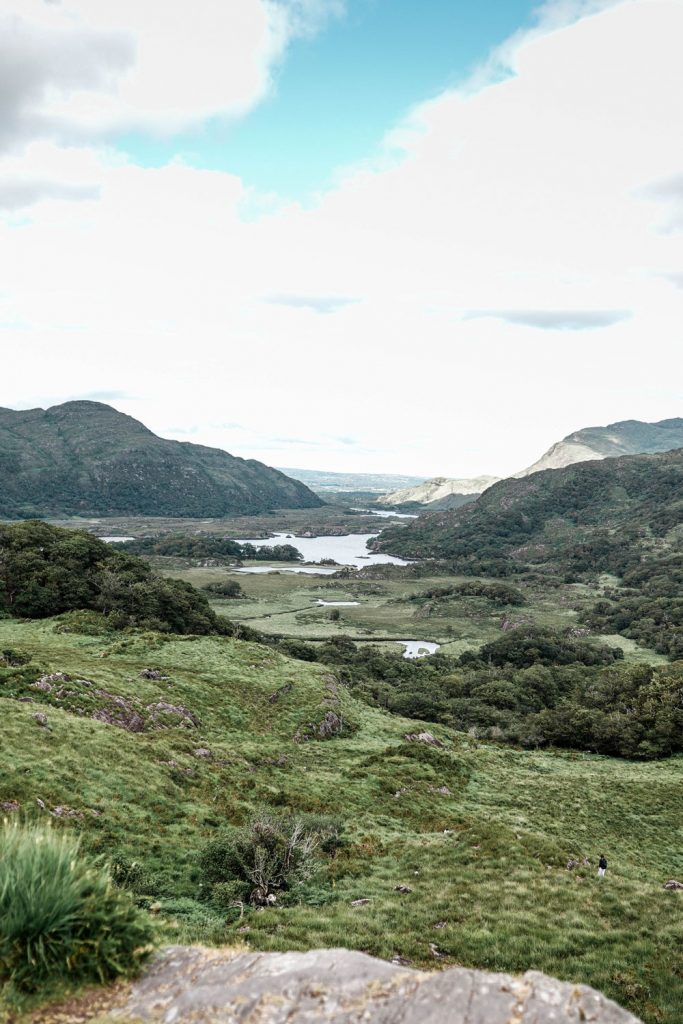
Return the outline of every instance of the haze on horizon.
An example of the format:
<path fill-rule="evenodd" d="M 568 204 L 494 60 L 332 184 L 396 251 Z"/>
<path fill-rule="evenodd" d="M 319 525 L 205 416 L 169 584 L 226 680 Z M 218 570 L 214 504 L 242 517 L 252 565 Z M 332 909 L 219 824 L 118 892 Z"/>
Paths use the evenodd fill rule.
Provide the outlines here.
<path fill-rule="evenodd" d="M 574 429 L 626 419 L 658 420 L 681 415 L 683 392 L 683 62 L 683 0 L 551 0 L 539 8 L 523 0 L 229 0 L 137 4 L 130 0 L 3 0 L 0 16 L 0 406 L 46 407 L 75 397 L 103 401 L 137 418 L 161 436 L 207 444 L 271 464 L 334 471 L 463 476 L 513 474 Z"/>

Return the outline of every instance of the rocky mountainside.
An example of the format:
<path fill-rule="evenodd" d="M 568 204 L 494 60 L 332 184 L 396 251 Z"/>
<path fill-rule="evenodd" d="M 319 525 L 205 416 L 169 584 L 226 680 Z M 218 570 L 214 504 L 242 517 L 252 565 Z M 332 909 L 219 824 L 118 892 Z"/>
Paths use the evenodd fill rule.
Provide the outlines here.
<path fill-rule="evenodd" d="M 534 464 L 514 475 L 519 478 L 547 469 L 561 468 L 580 462 L 632 454 L 648 454 L 669 451 L 683 446 L 683 418 L 674 418 L 653 423 L 631 420 L 618 422 L 602 427 L 585 428 L 571 434 L 553 445 Z"/>
<path fill-rule="evenodd" d="M 632 454 L 648 454 L 669 451 L 683 446 L 683 418 L 674 418 L 653 423 L 631 420 L 618 422 L 602 427 L 584 428 L 569 435 L 553 445 L 532 465 L 515 474 L 512 478 L 521 478 L 548 469 L 562 468 L 580 462 Z M 501 479 L 491 475 L 469 479 L 433 478 L 416 487 L 407 488 L 389 493 L 382 498 L 382 504 L 393 505 L 414 503 L 429 504 L 444 508 L 466 502 L 462 501 L 453 502 L 452 498 L 476 497 Z"/>
<path fill-rule="evenodd" d="M 549 561 L 564 565 L 575 546 L 601 539 L 606 552 L 616 547 L 624 556 L 627 548 L 646 551 L 683 522 L 683 448 L 672 452 L 582 462 L 558 470 L 544 470 L 519 479 L 504 480 L 487 490 L 476 502 L 457 510 L 425 514 L 406 527 L 392 527 L 382 532 L 381 550 L 406 557 L 451 559 L 459 570 L 507 574 L 514 564 Z M 598 551 L 594 551 L 595 567 L 599 568 Z"/>
<path fill-rule="evenodd" d="M 477 496 L 500 479 L 494 476 L 481 476 L 470 479 L 451 479 L 443 477 L 434 478 L 416 486 L 402 489 L 391 492 L 382 498 L 382 504 L 391 505 L 399 505 L 411 503 L 429 504 L 441 501 L 456 496 Z"/>
<path fill-rule="evenodd" d="M 309 508 L 324 504 L 306 486 L 257 461 L 241 459 L 218 449 L 160 438 L 135 419 L 99 402 L 73 401 L 45 409 L 18 411 L 0 408 L 0 516 L 8 518 L 79 515 L 215 516 L 258 513 L 271 508 Z"/>

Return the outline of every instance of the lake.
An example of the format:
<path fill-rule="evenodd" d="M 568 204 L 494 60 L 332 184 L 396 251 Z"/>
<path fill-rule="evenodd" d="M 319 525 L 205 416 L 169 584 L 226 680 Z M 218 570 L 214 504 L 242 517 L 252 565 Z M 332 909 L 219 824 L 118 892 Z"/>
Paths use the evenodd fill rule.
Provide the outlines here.
<path fill-rule="evenodd" d="M 403 657 L 409 659 L 424 657 L 433 654 L 439 649 L 440 645 L 437 643 L 419 640 L 414 641 L 396 641 L 405 647 Z"/>
<path fill-rule="evenodd" d="M 240 544 L 251 544 L 257 548 L 289 543 L 302 553 L 305 562 L 319 562 L 326 559 L 332 559 L 340 566 L 352 566 L 360 568 L 367 565 L 385 564 L 408 565 L 406 561 L 396 557 L 367 551 L 367 542 L 377 537 L 377 533 L 340 536 L 298 537 L 289 534 L 279 533 L 266 539 L 241 539 L 236 542 Z M 298 568 L 290 563 L 278 563 L 269 567 L 246 567 L 241 570 L 246 572 L 283 571 L 295 571 L 324 574 L 336 571 L 336 568 L 322 566 L 315 569 Z"/>
<path fill-rule="evenodd" d="M 418 514 L 397 513 L 384 510 L 378 510 L 359 508 L 353 508 L 352 511 L 360 512 L 384 518 L 414 519 L 418 518 Z"/>

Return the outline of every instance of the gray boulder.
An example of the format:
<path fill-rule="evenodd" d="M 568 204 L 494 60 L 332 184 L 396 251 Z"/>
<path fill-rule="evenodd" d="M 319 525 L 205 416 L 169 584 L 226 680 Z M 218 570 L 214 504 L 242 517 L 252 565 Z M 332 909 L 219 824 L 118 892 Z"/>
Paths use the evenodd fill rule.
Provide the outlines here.
<path fill-rule="evenodd" d="M 133 986 L 126 1005 L 115 1012 L 116 1017 L 138 1021 L 159 1021 L 165 1024 L 253 1024 L 421 1024 L 595 1024 L 640 1024 L 637 1019 L 590 987 L 561 982 L 531 970 L 521 978 L 460 968 L 427 973 L 343 949 L 282 953 L 265 953 L 195 947 L 169 947 L 156 957 L 142 978 Z"/>

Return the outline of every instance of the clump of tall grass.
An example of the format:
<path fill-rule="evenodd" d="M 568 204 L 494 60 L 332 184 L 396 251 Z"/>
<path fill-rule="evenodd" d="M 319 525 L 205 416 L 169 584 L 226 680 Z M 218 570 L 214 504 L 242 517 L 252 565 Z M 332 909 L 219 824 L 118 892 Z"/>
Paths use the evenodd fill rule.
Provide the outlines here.
<path fill-rule="evenodd" d="M 5 825 L 0 830 L 0 983 L 8 984 L 17 991 L 32 991 L 59 983 L 102 981 L 134 973 L 151 950 L 154 931 L 153 921 L 137 908 L 128 894 L 116 888 L 105 865 L 82 854 L 78 837 L 37 825 Z"/>

